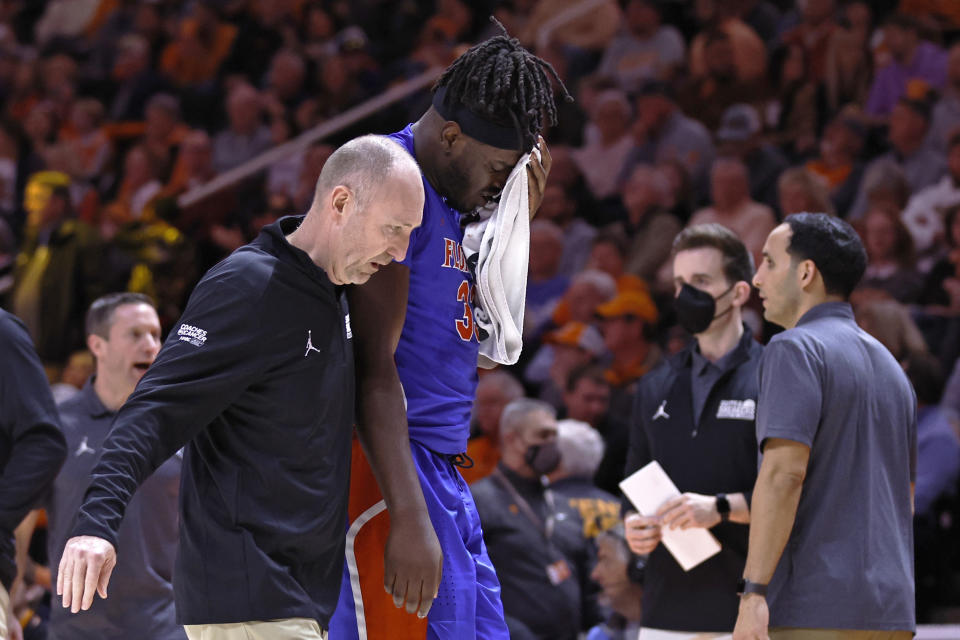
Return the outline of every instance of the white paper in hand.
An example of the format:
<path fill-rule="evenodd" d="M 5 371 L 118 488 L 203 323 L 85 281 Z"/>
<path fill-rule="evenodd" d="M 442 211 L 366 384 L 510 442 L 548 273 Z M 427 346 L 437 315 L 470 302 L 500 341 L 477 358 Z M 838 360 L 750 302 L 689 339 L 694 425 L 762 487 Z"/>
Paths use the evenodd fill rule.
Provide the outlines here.
<path fill-rule="evenodd" d="M 662 504 L 681 494 L 657 461 L 653 461 L 648 464 L 621 482 L 619 486 L 641 515 L 653 517 Z M 662 542 L 686 572 L 720 551 L 721 545 L 711 533 L 704 528 L 680 529 L 671 529 L 664 527 L 662 531 Z"/>

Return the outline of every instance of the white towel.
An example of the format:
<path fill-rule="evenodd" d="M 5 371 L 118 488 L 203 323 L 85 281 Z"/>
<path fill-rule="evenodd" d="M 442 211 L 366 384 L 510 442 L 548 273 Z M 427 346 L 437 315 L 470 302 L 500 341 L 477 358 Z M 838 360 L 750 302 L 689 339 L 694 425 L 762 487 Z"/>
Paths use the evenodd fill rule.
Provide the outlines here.
<path fill-rule="evenodd" d="M 479 366 L 492 369 L 495 363 L 511 365 L 516 363 L 521 353 L 529 253 L 529 211 L 527 166 L 531 155 L 524 154 L 513 169 L 506 182 L 498 202 L 481 211 L 481 220 L 467 225 L 462 246 L 469 264 L 475 264 L 476 295 L 475 320 L 480 331 L 480 349 Z"/>

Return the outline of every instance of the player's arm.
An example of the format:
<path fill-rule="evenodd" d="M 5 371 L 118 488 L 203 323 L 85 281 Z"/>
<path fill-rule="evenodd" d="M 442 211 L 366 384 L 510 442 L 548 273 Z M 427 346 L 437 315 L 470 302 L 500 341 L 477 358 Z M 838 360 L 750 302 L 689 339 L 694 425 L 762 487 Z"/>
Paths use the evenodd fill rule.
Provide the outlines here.
<path fill-rule="evenodd" d="M 409 285 L 409 267 L 398 263 L 390 263 L 363 285 L 350 288 L 349 297 L 357 374 L 357 432 L 385 501 L 390 516 L 391 526 L 385 552 L 384 586 L 398 607 L 405 603 L 408 612 L 426 616 L 437 593 L 442 572 L 442 552 L 428 513 L 410 449 L 403 391 L 393 357 L 404 325 Z"/>
<path fill-rule="evenodd" d="M 768 585 L 774 573 L 793 527 L 809 460 L 810 448 L 802 443 L 786 439 L 770 438 L 765 443 L 762 462 L 753 494 L 748 553 L 743 576 L 748 581 Z M 747 595 L 742 598 L 735 636 L 736 640 L 766 637 L 768 614 L 765 598 L 757 595 Z"/>

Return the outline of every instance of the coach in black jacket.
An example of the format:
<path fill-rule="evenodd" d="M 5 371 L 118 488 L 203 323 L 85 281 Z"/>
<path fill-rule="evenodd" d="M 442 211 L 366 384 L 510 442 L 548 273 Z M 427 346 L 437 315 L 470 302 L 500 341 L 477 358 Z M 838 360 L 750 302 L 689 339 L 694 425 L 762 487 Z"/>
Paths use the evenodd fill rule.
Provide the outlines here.
<path fill-rule="evenodd" d="M 683 494 L 661 506 L 656 516 L 628 515 L 625 522 L 628 542 L 635 554 L 650 554 L 645 567 L 642 626 L 651 630 L 702 633 L 703 637 L 732 632 L 738 609 L 736 587 L 744 566 L 748 542 L 749 500 L 757 472 L 755 417 L 758 389 L 757 370 L 762 349 L 742 321 L 741 310 L 751 295 L 752 260 L 742 242 L 724 226 L 709 224 L 687 228 L 674 241 L 674 277 L 677 293 L 675 304 L 679 320 L 696 339 L 690 346 L 641 379 L 636 398 L 626 470 L 627 475 L 656 459 Z M 708 527 L 722 544 L 722 551 L 686 573 L 660 542 L 662 527 Z"/>
<path fill-rule="evenodd" d="M 57 589 L 73 612 L 90 607 L 96 587 L 103 598 L 116 555 L 117 533 L 125 507 L 139 484 L 166 459 L 186 444 L 182 471 L 180 545 L 174 573 L 174 588 L 178 619 L 192 639 L 209 632 L 218 638 L 322 639 L 339 595 L 344 550 L 352 427 L 354 420 L 354 374 L 351 332 L 343 285 L 363 282 L 383 264 L 404 258 L 411 231 L 420 224 L 424 195 L 419 170 L 405 149 L 384 138 L 369 136 L 349 142 L 331 156 L 320 175 L 315 201 L 306 216 L 281 219 L 205 274 L 155 361 L 114 421 L 60 564 Z"/>

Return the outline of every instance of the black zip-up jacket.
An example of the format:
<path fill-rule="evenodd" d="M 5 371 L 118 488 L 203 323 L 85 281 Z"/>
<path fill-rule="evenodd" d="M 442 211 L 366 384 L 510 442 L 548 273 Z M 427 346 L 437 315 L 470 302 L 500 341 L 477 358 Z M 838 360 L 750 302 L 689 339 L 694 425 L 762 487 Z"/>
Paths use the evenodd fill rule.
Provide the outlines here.
<path fill-rule="evenodd" d="M 184 312 L 158 356 L 114 421 L 71 535 L 96 535 L 117 544 L 117 533 L 124 509 L 139 484 L 166 459 L 186 444 L 180 494 L 180 546 L 173 576 L 178 623 L 213 624 L 295 617 L 313 618 L 326 628 L 339 596 L 344 550 L 354 398 L 354 367 L 345 297 L 305 253 L 285 241 L 303 218 L 287 217 L 265 228 L 259 237 L 210 270 L 194 290 Z"/>
<path fill-rule="evenodd" d="M 60 419 L 42 366 L 26 328 L 20 320 L 6 311 L 0 310 L 0 584 L 9 591 L 16 574 L 13 532 L 27 513 L 38 504 L 53 482 L 66 456 L 65 440 L 60 428 Z"/>
<path fill-rule="evenodd" d="M 692 374 L 694 343 L 643 377 L 639 383 L 631 429 L 626 476 L 656 459 L 680 491 L 711 495 L 719 493 L 745 493 L 749 502 L 756 479 L 758 460 L 755 421 L 759 363 L 763 348 L 754 339 L 747 327 L 726 365 L 726 369 L 711 389 L 699 420 L 693 415 Z M 661 543 L 650 555 L 645 566 L 642 623 L 644 627 L 673 631 L 708 632 L 730 632 L 734 627 L 740 603 L 735 589 L 743 571 L 748 543 L 748 525 L 725 522 L 710 529 L 722 545 L 721 552 L 686 573 Z"/>

